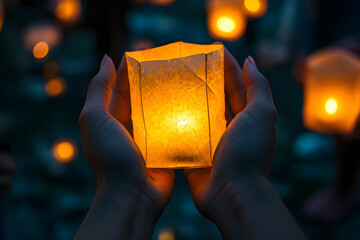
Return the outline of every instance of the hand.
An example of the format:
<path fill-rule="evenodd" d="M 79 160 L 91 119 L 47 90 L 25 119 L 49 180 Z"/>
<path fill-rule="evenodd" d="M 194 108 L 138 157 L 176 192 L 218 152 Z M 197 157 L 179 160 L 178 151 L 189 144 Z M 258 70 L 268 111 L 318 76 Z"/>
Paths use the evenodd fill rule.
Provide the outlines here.
<path fill-rule="evenodd" d="M 155 223 L 166 205 L 171 195 L 174 183 L 174 171 L 167 169 L 146 169 L 143 157 L 141 153 L 127 129 L 131 131 L 129 87 L 126 62 L 124 57 L 117 74 L 112 59 L 105 56 L 102 63 L 100 71 L 94 78 L 90 84 L 87 95 L 86 102 L 79 119 L 83 149 L 86 159 L 97 179 L 97 189 L 96 198 L 102 199 L 99 204 L 94 201 L 92 208 L 103 208 L 97 205 L 106 205 L 113 199 L 117 199 L 114 209 L 107 208 L 108 212 L 119 212 L 123 217 L 124 224 L 118 219 L 119 226 L 113 226 L 130 232 L 126 233 L 120 231 L 113 235 L 125 239 L 136 238 L 144 231 L 144 226 L 139 226 L 142 230 L 136 229 L 130 230 L 124 228 L 129 227 L 129 222 L 142 222 L 147 226 Z M 99 214 L 110 214 L 90 209 L 87 217 L 79 231 L 78 236 L 90 236 L 95 239 L 94 235 L 86 234 L 92 231 L 84 230 L 92 218 L 91 212 L 99 212 Z M 152 229 L 149 230 L 148 236 L 140 238 L 151 238 Z M 100 237 L 104 239 L 104 230 Z M 139 214 L 143 209 L 146 214 Z M 97 219 L 97 223 L 105 220 Z M 152 219 L 148 218 L 149 211 Z M 117 207 L 123 211 L 116 211 Z M 94 222 L 96 227 L 96 216 Z"/>
<path fill-rule="evenodd" d="M 228 185 L 240 181 L 244 182 L 255 177 L 267 178 L 271 161 L 273 156 L 277 141 L 276 112 L 273 102 L 269 85 L 266 79 L 258 70 L 253 60 L 249 58 L 244 61 L 244 73 L 231 55 L 225 48 L 225 84 L 227 99 L 227 117 L 229 124 L 217 146 L 214 156 L 213 167 L 205 169 L 193 169 L 185 170 L 185 174 L 189 184 L 192 196 L 199 211 L 204 215 L 212 218 L 212 206 L 217 204 L 218 194 Z"/>

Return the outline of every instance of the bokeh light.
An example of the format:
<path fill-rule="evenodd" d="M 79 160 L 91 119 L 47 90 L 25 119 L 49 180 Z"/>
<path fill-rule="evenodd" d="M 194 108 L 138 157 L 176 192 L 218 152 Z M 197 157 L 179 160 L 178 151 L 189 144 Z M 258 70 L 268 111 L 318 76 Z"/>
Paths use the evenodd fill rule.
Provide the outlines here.
<path fill-rule="evenodd" d="M 158 236 L 158 240 L 175 240 L 175 234 L 173 230 L 169 228 L 166 228 L 162 230 L 161 231 Z"/>
<path fill-rule="evenodd" d="M 244 8 L 248 16 L 253 17 L 260 17 L 264 15 L 266 13 L 267 9 L 267 0 L 244 0 Z"/>
<path fill-rule="evenodd" d="M 46 42 L 49 46 L 50 48 L 54 48 L 58 45 L 61 40 L 62 36 L 62 34 L 58 27 L 54 24 L 47 24 L 49 23 L 43 24 L 35 24 L 28 27 L 24 30 L 23 39 L 24 37 L 24 42 L 26 47 L 29 51 L 33 49 L 34 46 L 38 43 L 42 41 Z"/>
<path fill-rule="evenodd" d="M 46 94 L 50 97 L 55 97 L 61 95 L 66 89 L 66 80 L 60 77 L 55 77 L 46 82 L 45 86 L 45 90 Z"/>
<path fill-rule="evenodd" d="M 57 139 L 53 145 L 52 150 L 53 157 L 59 162 L 62 163 L 66 163 L 71 161 L 72 160 L 73 160 L 77 153 L 77 146 L 73 140 L 69 139 L 59 139 L 58 141 Z"/>
<path fill-rule="evenodd" d="M 232 32 L 235 28 L 235 24 L 234 20 L 228 17 L 224 16 L 222 17 L 220 17 L 217 22 L 217 27 L 218 27 L 220 31 L 227 32 Z"/>
<path fill-rule="evenodd" d="M 67 22 L 74 22 L 78 20 L 80 18 L 81 14 L 81 4 L 79 0 L 58 0 L 57 3 L 54 14 L 55 14 L 56 17 L 62 21 Z"/>
<path fill-rule="evenodd" d="M 335 113 L 337 110 L 337 102 L 334 98 L 330 98 L 326 101 L 325 108 L 326 112 L 331 115 Z"/>
<path fill-rule="evenodd" d="M 49 46 L 46 42 L 42 41 L 40 42 L 38 42 L 33 48 L 33 54 L 35 58 L 40 59 L 46 57 L 49 51 Z"/>

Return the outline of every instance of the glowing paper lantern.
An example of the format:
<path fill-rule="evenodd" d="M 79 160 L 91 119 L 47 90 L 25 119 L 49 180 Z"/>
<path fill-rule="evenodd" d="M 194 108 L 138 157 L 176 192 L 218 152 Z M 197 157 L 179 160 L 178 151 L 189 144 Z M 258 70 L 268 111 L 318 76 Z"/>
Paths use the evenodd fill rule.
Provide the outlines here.
<path fill-rule="evenodd" d="M 260 17 L 264 15 L 266 13 L 267 9 L 267 0 L 244 0 L 244 8 L 245 10 L 247 15 L 251 17 Z"/>
<path fill-rule="evenodd" d="M 64 22 L 71 23 L 75 22 L 80 19 L 82 9 L 81 8 L 81 2 L 78 0 L 57 0 L 57 2 L 54 13 L 57 18 Z"/>
<path fill-rule="evenodd" d="M 320 51 L 314 54 L 307 59 L 306 66 L 307 70 L 304 85 L 304 95 L 303 116 L 305 126 L 309 129 L 325 133 L 346 133 L 350 132 L 355 128 L 357 119 L 360 113 L 360 59 L 343 50 L 332 49 Z"/>
<path fill-rule="evenodd" d="M 212 165 L 212 158 L 218 142 L 226 127 L 225 114 L 224 75 L 224 54 L 222 45 L 198 45 L 179 42 L 143 51 L 127 52 L 126 55 L 130 87 L 134 139 L 143 154 L 147 168 L 171 168 L 204 167 Z"/>
<path fill-rule="evenodd" d="M 46 82 L 45 86 L 45 90 L 46 94 L 50 97 L 55 97 L 61 95 L 66 89 L 66 80 L 60 77 L 55 77 Z"/>
<path fill-rule="evenodd" d="M 73 140 L 69 139 L 57 139 L 53 145 L 52 150 L 53 157 L 59 162 L 62 163 L 66 163 L 71 161 L 72 160 L 73 160 L 77 153 L 77 146 Z"/>
<path fill-rule="evenodd" d="M 211 36 L 215 39 L 221 39 L 230 41 L 234 41 L 239 39 L 244 33 L 246 28 L 247 20 L 242 10 L 242 2 L 239 0 L 210 0 L 207 5 L 207 22 L 208 30 Z"/>

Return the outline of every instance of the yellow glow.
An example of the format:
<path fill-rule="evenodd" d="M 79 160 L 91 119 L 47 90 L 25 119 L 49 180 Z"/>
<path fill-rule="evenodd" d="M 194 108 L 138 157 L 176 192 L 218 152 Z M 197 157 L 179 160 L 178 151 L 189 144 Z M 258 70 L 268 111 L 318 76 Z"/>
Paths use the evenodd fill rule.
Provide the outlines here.
<path fill-rule="evenodd" d="M 73 142 L 72 142 L 68 140 L 62 140 L 55 142 L 55 144 L 53 146 L 52 151 L 54 158 L 58 161 L 62 163 L 65 163 L 71 161 L 74 157 L 76 153 L 76 148 Z"/>
<path fill-rule="evenodd" d="M 218 27 L 220 31 L 227 32 L 232 32 L 235 28 L 235 24 L 234 20 L 228 17 L 224 16 L 225 17 L 220 17 L 217 22 L 217 27 Z"/>
<path fill-rule="evenodd" d="M 48 81 L 47 82 L 45 86 L 45 91 L 48 96 L 53 97 L 59 96 L 61 94 L 65 91 L 66 87 L 66 83 L 65 79 L 58 77 L 54 77 L 56 78 L 53 78 Z"/>
<path fill-rule="evenodd" d="M 198 45 L 179 42 L 147 50 L 126 53 L 130 90 L 134 139 L 143 155 L 148 168 L 173 168 L 204 167 L 212 165 L 212 158 L 218 142 L 226 127 L 225 114 L 224 75 L 223 61 L 224 57 L 223 46 L 219 44 L 207 45 Z"/>
<path fill-rule="evenodd" d="M 326 112 L 331 115 L 335 113 L 337 110 L 337 103 L 335 99 L 331 98 L 330 98 L 326 101 L 325 108 Z"/>
<path fill-rule="evenodd" d="M 40 59 L 46 57 L 49 51 L 49 46 L 46 42 L 42 41 L 40 42 L 38 42 L 33 48 L 33 53 L 34 57 Z"/>
<path fill-rule="evenodd" d="M 355 128 L 360 112 L 360 59 L 345 51 L 336 49 L 330 49 L 328 50 L 322 50 L 311 55 L 306 61 L 306 75 L 304 81 L 304 93 L 303 116 L 303 121 L 306 128 L 316 131 L 329 134 L 343 134 L 351 132 Z"/>
<path fill-rule="evenodd" d="M 235 1 L 234 2 L 230 1 L 211 1 L 208 5 L 207 12 L 207 25 L 209 33 L 214 39 L 221 39 L 229 41 L 235 41 L 239 39 L 244 33 L 246 28 L 247 20 L 242 10 L 241 4 Z"/>
<path fill-rule="evenodd" d="M 244 0 L 244 8 L 248 16 L 253 17 L 260 17 L 264 15 L 266 13 L 267 9 L 267 0 Z"/>
<path fill-rule="evenodd" d="M 260 8 L 260 4 L 259 0 L 244 0 L 244 4 L 247 10 L 251 12 L 255 12 L 259 10 Z"/>
<path fill-rule="evenodd" d="M 81 4 L 79 0 L 58 0 L 58 2 L 55 11 L 55 16 L 61 20 L 67 22 L 73 22 L 79 19 L 79 18 L 81 14 Z"/>

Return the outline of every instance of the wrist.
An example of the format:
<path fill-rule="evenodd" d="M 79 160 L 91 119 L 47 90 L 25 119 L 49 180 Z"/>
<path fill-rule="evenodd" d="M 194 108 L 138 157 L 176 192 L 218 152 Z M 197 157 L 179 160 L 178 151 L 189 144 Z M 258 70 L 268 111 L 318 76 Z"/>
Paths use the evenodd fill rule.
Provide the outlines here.
<path fill-rule="evenodd" d="M 256 175 L 252 176 L 249 176 L 229 182 L 224 187 L 208 206 L 208 210 L 209 218 L 216 224 L 224 239 L 237 239 L 244 236 L 245 233 L 238 227 L 244 225 L 243 209 L 251 207 L 258 204 L 263 204 L 266 198 L 265 195 L 271 194 L 275 194 L 270 183 L 264 176 Z"/>

